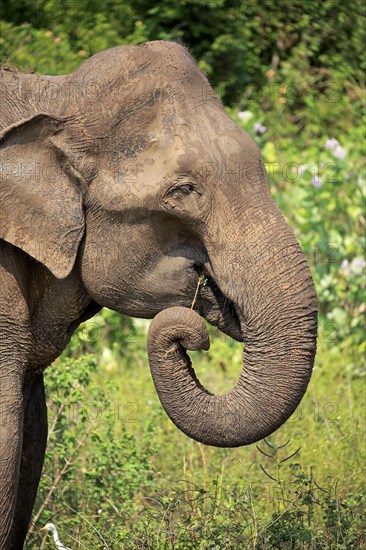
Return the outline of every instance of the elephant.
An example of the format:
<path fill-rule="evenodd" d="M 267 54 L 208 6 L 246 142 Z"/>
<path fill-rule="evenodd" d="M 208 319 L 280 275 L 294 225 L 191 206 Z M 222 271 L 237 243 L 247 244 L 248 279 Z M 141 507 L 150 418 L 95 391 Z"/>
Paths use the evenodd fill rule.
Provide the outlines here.
<path fill-rule="evenodd" d="M 270 435 L 294 412 L 306 390 L 314 363 L 317 333 L 317 298 L 307 260 L 272 197 L 258 145 L 230 117 L 186 48 L 175 42 L 155 41 L 137 45 L 116 47 L 90 56 L 72 73 L 55 77 L 28 73 L 4 66 L 1 70 L 1 114 L 0 329 L 0 550 L 11 550 L 23 548 L 41 474 L 47 438 L 47 413 L 42 372 L 61 354 L 78 325 L 106 307 L 129 316 L 152 319 L 147 345 L 153 379 L 161 402 L 170 418 L 185 434 L 205 444 L 221 447 L 248 445 Z M 235 387 L 225 395 L 212 395 L 198 381 L 186 350 L 209 348 L 205 320 L 243 345 L 243 370 Z"/>

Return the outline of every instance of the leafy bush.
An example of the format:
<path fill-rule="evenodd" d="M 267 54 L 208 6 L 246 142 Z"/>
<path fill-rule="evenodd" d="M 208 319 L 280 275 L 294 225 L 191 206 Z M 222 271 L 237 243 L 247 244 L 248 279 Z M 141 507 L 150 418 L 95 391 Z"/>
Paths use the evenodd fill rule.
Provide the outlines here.
<path fill-rule="evenodd" d="M 351 142 L 343 136 L 341 144 L 332 134 L 324 135 L 311 145 L 303 141 L 302 137 L 293 140 L 291 144 L 284 140 L 279 142 L 273 138 L 273 131 L 269 131 L 270 123 L 266 118 L 266 114 L 262 114 L 259 120 L 249 111 L 236 113 L 231 110 L 232 115 L 257 141 L 262 150 L 271 188 L 276 201 L 289 223 L 293 227 L 311 266 L 318 294 L 323 335 L 331 343 L 355 350 L 357 355 L 365 351 L 364 337 L 365 291 L 365 219 L 364 215 L 365 181 L 362 169 L 363 157 L 361 134 L 358 128 L 352 131 L 355 140 Z"/>
<path fill-rule="evenodd" d="M 250 449 L 216 449 L 192 442 L 172 426 L 156 401 L 147 400 L 153 386 L 145 383 L 148 378 L 146 353 L 142 365 L 135 363 L 122 371 L 119 377 L 120 389 L 114 387 L 115 377 L 108 381 L 108 364 L 100 365 L 98 374 L 95 356 L 82 351 L 85 346 L 85 327 L 81 327 L 68 348 L 47 373 L 46 379 L 49 408 L 50 433 L 43 475 L 36 502 L 33 527 L 27 543 L 27 548 L 53 548 L 50 536 L 41 538 L 38 528 L 51 519 L 59 528 L 61 540 L 72 547 L 105 548 L 144 548 L 205 549 L 212 548 L 295 549 L 299 548 L 346 549 L 361 548 L 365 541 L 362 526 L 365 520 L 365 495 L 353 488 L 340 487 L 336 478 L 323 475 L 320 485 L 314 475 L 321 465 L 322 451 L 318 449 L 306 471 L 299 460 L 309 463 L 305 453 L 296 447 L 297 437 L 311 452 L 313 446 L 303 442 L 302 429 L 297 436 L 297 424 L 308 425 L 311 418 L 309 413 L 287 425 L 287 434 L 282 432 L 281 439 L 293 434 L 294 442 L 275 445 L 276 435 Z M 216 339 L 204 366 L 204 374 L 210 386 L 215 378 L 213 369 L 228 344 Z M 120 406 L 129 398 L 125 390 L 132 376 L 135 387 L 134 396 L 139 395 L 137 422 L 129 423 L 130 411 Z M 344 457 L 350 444 L 362 465 L 364 459 L 361 442 L 348 440 Z M 314 436 L 307 430 L 310 441 L 326 440 L 326 424 L 323 429 L 315 426 Z M 146 327 L 139 327 L 134 333 L 141 339 L 145 337 Z M 115 314 L 106 310 L 102 316 L 113 318 Z M 100 375 L 103 379 L 103 390 L 97 380 Z M 229 364 L 230 377 L 236 376 Z M 328 445 L 325 449 L 326 457 L 331 451 Z M 351 429 L 343 421 L 343 430 Z M 349 463 L 355 475 L 355 464 Z M 340 445 L 339 435 L 334 436 Z"/>
<path fill-rule="evenodd" d="M 34 519 L 36 522 L 62 512 L 67 515 L 71 511 L 78 516 L 77 522 L 85 528 L 92 523 L 104 528 L 103 516 L 104 512 L 118 507 L 119 515 L 134 507 L 134 497 L 141 487 L 147 488 L 152 477 L 152 473 L 149 458 L 154 452 L 153 440 L 154 430 L 153 426 L 148 420 L 143 426 L 140 441 L 126 430 L 126 421 L 131 420 L 131 407 L 123 408 L 119 402 L 114 402 L 108 399 L 108 393 L 113 392 L 113 386 L 110 382 L 103 386 L 93 384 L 93 377 L 96 364 L 95 355 L 82 353 L 85 342 L 85 335 L 80 330 L 77 336 L 61 358 L 57 360 L 46 379 L 46 389 L 49 411 L 49 435 L 43 475 L 38 493 Z M 89 536 L 97 538 L 98 528 L 83 534 L 85 544 Z M 64 523 L 71 526 L 75 525 L 75 520 Z M 78 358 L 71 357 L 77 348 Z"/>
<path fill-rule="evenodd" d="M 34 3 L 27 0 L 9 0 L 3 10 L 3 18 L 16 27 L 15 32 L 4 26 L 4 54 L 14 56 L 16 62 L 24 63 L 21 55 L 19 61 L 17 48 L 23 48 L 22 26 L 29 25 L 36 29 L 63 34 L 62 38 L 76 55 L 81 52 L 91 55 L 102 49 L 124 43 L 133 44 L 148 40 L 181 40 L 188 45 L 215 86 L 220 88 L 226 105 L 235 105 L 248 84 L 252 84 L 257 92 L 266 84 L 266 73 L 269 69 L 279 73 L 282 85 L 292 67 L 297 69 L 297 84 L 302 84 L 305 73 L 314 79 L 320 95 L 332 80 L 341 83 L 341 90 L 362 85 L 364 78 L 365 60 L 362 54 L 365 35 L 363 2 L 356 0 L 349 6 L 338 0 L 324 2 L 320 5 L 313 0 L 281 0 L 275 3 L 271 0 L 261 2 L 234 0 L 188 0 L 178 3 L 168 0 L 162 0 L 157 4 L 150 0 L 122 1 L 109 0 L 102 4 L 98 2 L 66 0 L 61 6 L 56 0 L 39 0 Z M 58 70 L 59 57 L 42 52 L 41 59 L 35 58 L 35 70 L 42 71 L 38 65 L 42 58 L 48 59 L 52 74 Z M 75 66 L 70 58 L 70 71 Z"/>

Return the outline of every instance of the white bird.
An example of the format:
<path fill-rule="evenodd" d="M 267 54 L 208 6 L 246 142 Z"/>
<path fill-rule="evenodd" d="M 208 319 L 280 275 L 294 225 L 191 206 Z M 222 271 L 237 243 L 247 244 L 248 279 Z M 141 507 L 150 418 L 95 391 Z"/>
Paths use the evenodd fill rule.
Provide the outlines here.
<path fill-rule="evenodd" d="M 60 550 L 72 550 L 69 548 L 62 544 L 59 538 L 57 530 L 54 524 L 52 523 L 47 523 L 44 527 L 39 530 L 43 531 L 47 531 L 51 533 L 52 533 L 53 537 L 56 547 Z"/>

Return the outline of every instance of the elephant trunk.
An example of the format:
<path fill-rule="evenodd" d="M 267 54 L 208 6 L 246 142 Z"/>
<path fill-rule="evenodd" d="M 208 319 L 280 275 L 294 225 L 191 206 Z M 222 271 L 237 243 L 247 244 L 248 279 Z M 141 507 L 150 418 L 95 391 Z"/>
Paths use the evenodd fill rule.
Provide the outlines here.
<path fill-rule="evenodd" d="M 154 381 L 161 402 L 172 421 L 187 435 L 203 443 L 220 447 L 234 447 L 253 443 L 269 435 L 284 423 L 297 407 L 307 387 L 311 375 L 316 347 L 317 319 L 317 302 L 311 275 L 304 256 L 292 233 L 277 210 L 260 208 L 247 213 L 240 227 L 240 239 L 243 249 L 235 252 L 226 248 L 225 257 L 212 262 L 215 279 L 225 297 L 233 303 L 240 322 L 244 346 L 242 371 L 236 386 L 225 395 L 212 395 L 198 381 L 185 350 L 209 349 L 208 335 L 203 321 L 197 313 L 186 308 L 174 307 L 160 312 L 151 323 L 148 338 L 148 355 Z M 222 251 L 224 245 L 215 247 Z M 229 242 L 238 242 L 234 237 Z"/>

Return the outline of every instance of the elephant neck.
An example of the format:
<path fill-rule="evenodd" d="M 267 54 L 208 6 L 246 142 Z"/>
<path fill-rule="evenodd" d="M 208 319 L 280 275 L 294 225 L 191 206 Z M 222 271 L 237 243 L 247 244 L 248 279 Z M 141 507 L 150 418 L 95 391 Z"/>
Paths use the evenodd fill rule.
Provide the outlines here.
<path fill-rule="evenodd" d="M 0 241 L 0 263 L 3 268 L 14 274 L 20 292 L 25 298 L 27 310 L 24 314 L 26 318 L 29 329 L 31 343 L 27 368 L 33 370 L 43 370 L 59 356 L 65 348 L 77 327 L 84 321 L 95 315 L 101 308 L 87 293 L 82 283 L 77 265 L 67 278 L 58 279 L 44 266 L 19 249 L 3 241 Z"/>

